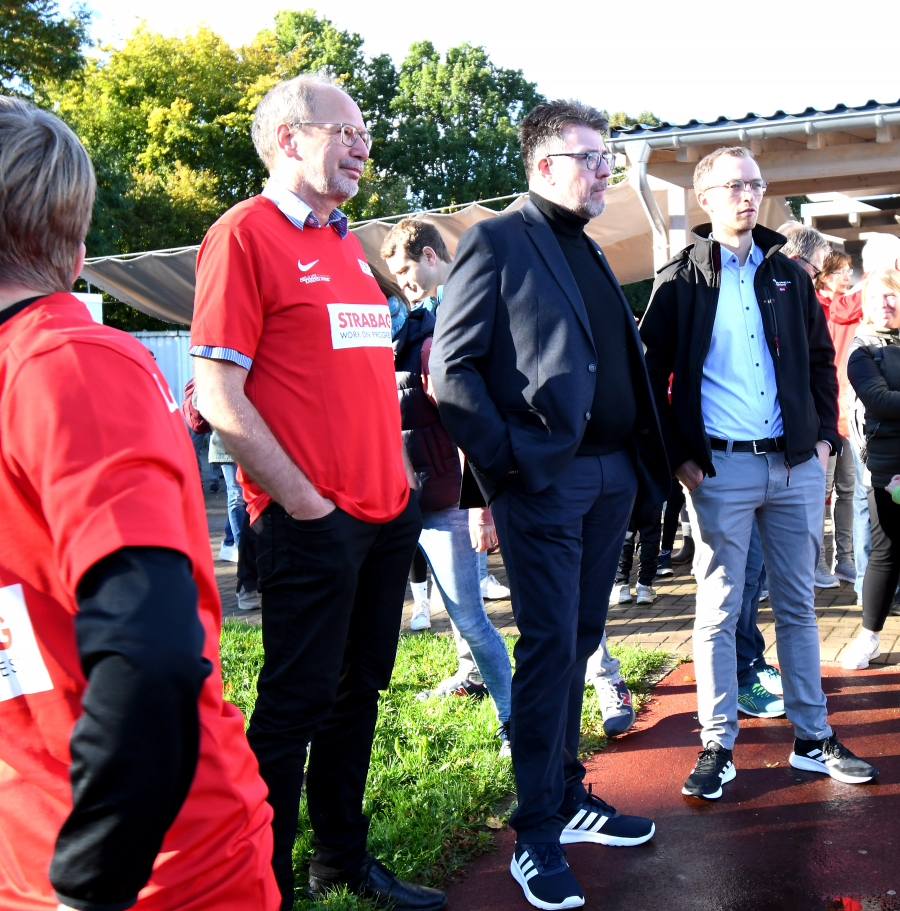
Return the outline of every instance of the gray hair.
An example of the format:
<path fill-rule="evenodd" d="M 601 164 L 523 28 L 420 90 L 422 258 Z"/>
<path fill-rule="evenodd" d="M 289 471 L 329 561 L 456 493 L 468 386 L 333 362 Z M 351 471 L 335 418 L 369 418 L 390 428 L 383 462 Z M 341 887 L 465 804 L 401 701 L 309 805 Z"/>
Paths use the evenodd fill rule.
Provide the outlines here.
<path fill-rule="evenodd" d="M 272 88 L 263 98 L 257 107 L 251 127 L 251 136 L 257 152 L 270 173 L 276 159 L 277 148 L 276 132 L 279 125 L 294 122 L 314 119 L 316 95 L 319 86 L 338 86 L 337 80 L 326 71 L 322 70 L 316 73 L 303 74 L 280 83 Z"/>
<path fill-rule="evenodd" d="M 601 133 L 607 132 L 608 126 L 608 119 L 605 114 L 590 106 L 575 100 L 555 100 L 540 103 L 521 121 L 518 131 L 524 168 L 527 176 L 532 174 L 539 160 L 549 152 L 565 151 L 565 147 L 561 137 L 562 129 L 568 125 L 582 125 Z"/>
<path fill-rule="evenodd" d="M 738 158 L 747 158 L 755 160 L 755 157 L 750 149 L 741 146 L 723 147 L 710 153 L 697 163 L 693 176 L 693 189 L 698 193 L 707 189 L 707 182 L 711 171 L 716 161 L 721 157 L 726 156 Z"/>
<path fill-rule="evenodd" d="M 863 248 L 862 253 L 863 271 L 867 273 L 880 269 L 887 268 L 894 269 L 896 261 L 900 258 L 900 238 L 894 235 L 880 232 L 876 237 L 870 237 Z"/>
<path fill-rule="evenodd" d="M 810 263 L 817 250 L 822 249 L 826 251 L 826 255 L 831 252 L 831 247 L 827 240 L 815 229 L 796 222 L 785 222 L 776 231 L 786 237 L 787 241 L 781 248 L 780 252 L 789 257 L 797 257 Z"/>

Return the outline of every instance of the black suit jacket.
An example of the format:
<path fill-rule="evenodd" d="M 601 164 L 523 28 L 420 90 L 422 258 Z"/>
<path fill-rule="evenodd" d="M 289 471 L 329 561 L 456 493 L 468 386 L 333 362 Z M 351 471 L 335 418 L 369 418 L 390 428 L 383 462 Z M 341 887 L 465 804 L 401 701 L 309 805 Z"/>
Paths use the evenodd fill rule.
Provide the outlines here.
<path fill-rule="evenodd" d="M 535 493 L 547 488 L 578 451 L 594 399 L 596 352 L 583 299 L 553 231 L 538 208 L 529 200 L 521 209 L 478 223 L 463 234 L 439 309 L 430 366 L 442 422 L 467 459 L 467 465 L 486 503 L 491 501 L 511 466 L 519 468 L 526 491 Z M 639 414 L 632 443 L 640 496 L 647 502 L 662 502 L 669 496 L 670 475 L 636 325 L 615 278 L 599 247 L 591 241 L 596 255 L 622 302 L 639 377 L 635 394 Z M 462 506 L 475 505 L 464 479 Z"/>

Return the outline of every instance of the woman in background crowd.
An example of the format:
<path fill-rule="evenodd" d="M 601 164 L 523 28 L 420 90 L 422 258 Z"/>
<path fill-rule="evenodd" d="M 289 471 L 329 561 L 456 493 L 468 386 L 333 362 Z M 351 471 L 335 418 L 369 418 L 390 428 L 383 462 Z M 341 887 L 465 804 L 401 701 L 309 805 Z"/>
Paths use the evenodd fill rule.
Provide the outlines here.
<path fill-rule="evenodd" d="M 823 522 L 822 554 L 818 582 L 827 581 L 832 588 L 841 580 L 854 583 L 856 579 L 853 539 L 855 468 L 852 452 L 849 445 L 846 417 L 839 405 L 839 432 L 841 436 L 842 448 L 831 455 L 826 474 L 826 502 L 831 496 L 831 513 L 834 541 L 834 558 L 831 564 L 826 561 Z M 850 255 L 832 251 L 824 261 L 822 271 L 815 280 L 817 297 L 825 313 L 837 353 L 838 347 L 832 325 L 831 307 L 850 287 L 852 269 Z M 840 377 L 842 371 L 838 359 L 846 353 L 836 354 L 836 366 Z"/>
<path fill-rule="evenodd" d="M 889 486 L 897 487 L 896 477 L 900 471 L 900 321 L 900 273 L 892 269 L 879 269 L 868 276 L 863 291 L 863 321 L 851 346 L 847 369 L 850 383 L 865 414 L 865 440 L 860 442 L 865 455 L 872 547 L 863 585 L 863 615 L 862 630 L 845 652 L 841 662 L 847 669 L 863 669 L 880 654 L 880 634 L 888 615 L 900 575 L 900 507 L 893 501 Z"/>

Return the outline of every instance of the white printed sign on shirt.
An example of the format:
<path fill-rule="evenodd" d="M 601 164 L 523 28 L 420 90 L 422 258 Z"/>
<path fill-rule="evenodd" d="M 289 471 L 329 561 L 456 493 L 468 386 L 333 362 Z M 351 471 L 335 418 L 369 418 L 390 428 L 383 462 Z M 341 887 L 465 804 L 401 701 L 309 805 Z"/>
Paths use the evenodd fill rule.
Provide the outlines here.
<path fill-rule="evenodd" d="M 53 685 L 39 648 L 25 601 L 22 585 L 16 584 L 0 588 L 0 701 L 5 701 L 24 695 L 53 690 Z"/>
<path fill-rule="evenodd" d="M 333 349 L 365 347 L 392 347 L 391 315 L 388 305 L 352 304 L 335 303 L 327 305 L 330 321 Z"/>

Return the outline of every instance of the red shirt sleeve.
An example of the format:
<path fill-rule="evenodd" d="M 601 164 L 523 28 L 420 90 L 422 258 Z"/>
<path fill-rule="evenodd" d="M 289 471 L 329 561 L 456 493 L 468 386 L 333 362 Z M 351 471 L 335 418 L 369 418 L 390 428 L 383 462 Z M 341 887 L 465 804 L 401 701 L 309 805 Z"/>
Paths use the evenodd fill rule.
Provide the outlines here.
<path fill-rule="evenodd" d="M 217 223 L 210 229 L 198 253 L 194 309 L 191 327 L 191 345 L 229 348 L 254 359 L 263 325 L 263 305 L 260 293 L 261 277 L 258 273 L 259 265 L 250 241 L 241 231 L 238 225 L 227 223 Z"/>
<path fill-rule="evenodd" d="M 71 596 L 85 571 L 104 557 L 125 546 L 169 547 L 192 558 L 183 505 L 189 496 L 200 496 L 190 442 L 177 404 L 149 353 L 136 350 L 131 357 L 126 345 L 71 341 L 28 359 L 19 370 L 3 404 L 3 456 L 35 510 L 49 528 L 57 572 Z"/>

